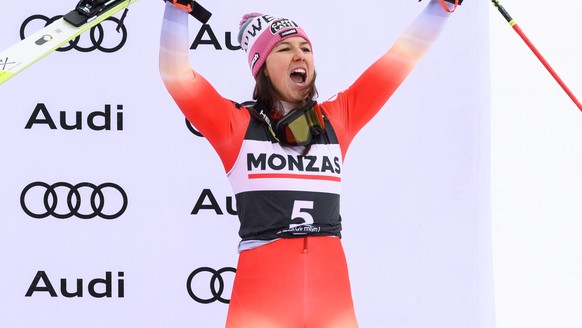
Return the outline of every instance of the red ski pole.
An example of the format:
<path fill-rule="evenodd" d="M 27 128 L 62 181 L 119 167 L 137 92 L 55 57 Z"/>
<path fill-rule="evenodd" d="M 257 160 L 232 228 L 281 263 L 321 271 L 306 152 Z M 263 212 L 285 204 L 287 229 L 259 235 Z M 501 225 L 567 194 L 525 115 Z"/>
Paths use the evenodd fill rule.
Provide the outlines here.
<path fill-rule="evenodd" d="M 582 111 L 582 105 L 550 65 L 523 32 L 512 17 L 509 14 L 499 2 L 498 0 L 491 0 L 494 5 L 504 17 L 510 25 L 518 34 L 541 62 L 562 88 L 581 111 Z"/>

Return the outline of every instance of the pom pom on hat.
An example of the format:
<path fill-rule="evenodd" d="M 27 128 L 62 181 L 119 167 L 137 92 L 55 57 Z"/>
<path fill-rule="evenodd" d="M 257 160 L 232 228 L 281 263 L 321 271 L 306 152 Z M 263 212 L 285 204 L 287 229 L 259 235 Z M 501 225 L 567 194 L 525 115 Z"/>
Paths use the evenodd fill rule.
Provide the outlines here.
<path fill-rule="evenodd" d="M 288 38 L 295 37 L 302 37 L 311 45 L 310 41 L 303 29 L 290 19 L 261 14 L 262 13 L 248 13 L 243 16 L 239 28 L 238 40 L 243 50 L 247 53 L 248 61 L 253 77 L 256 78 L 267 57 L 276 44 Z"/>
<path fill-rule="evenodd" d="M 245 23 L 250 23 L 250 20 L 253 18 L 258 17 L 264 15 L 261 13 L 248 13 L 244 15 L 243 16 L 240 23 L 239 24 L 239 28 L 242 28 Z M 239 31 L 239 37 L 242 32 L 241 31 L 243 30 Z"/>

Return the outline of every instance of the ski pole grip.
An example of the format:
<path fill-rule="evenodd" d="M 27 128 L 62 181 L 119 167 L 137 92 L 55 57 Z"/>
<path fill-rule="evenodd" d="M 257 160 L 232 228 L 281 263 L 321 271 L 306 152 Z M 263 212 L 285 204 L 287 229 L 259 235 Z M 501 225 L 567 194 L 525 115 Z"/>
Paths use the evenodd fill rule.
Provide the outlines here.
<path fill-rule="evenodd" d="M 192 1 L 191 6 L 192 6 L 192 10 L 190 14 L 202 23 L 205 24 L 207 23 L 212 15 L 212 13 L 207 10 L 203 7 L 197 2 L 196 1 Z"/>
<path fill-rule="evenodd" d="M 197 2 L 193 0 L 162 0 L 165 2 L 171 2 L 175 6 L 179 8 L 183 9 L 202 23 L 205 24 L 207 23 L 212 15 L 212 13 L 207 10 Z"/>

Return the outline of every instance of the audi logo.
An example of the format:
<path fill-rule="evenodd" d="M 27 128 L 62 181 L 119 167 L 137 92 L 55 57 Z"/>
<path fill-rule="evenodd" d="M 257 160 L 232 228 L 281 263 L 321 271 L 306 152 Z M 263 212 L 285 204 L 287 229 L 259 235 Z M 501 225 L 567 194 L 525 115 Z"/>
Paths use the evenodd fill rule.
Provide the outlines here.
<path fill-rule="evenodd" d="M 126 193 L 119 185 L 112 183 L 104 183 L 97 185 L 88 182 L 84 182 L 74 185 L 64 182 L 58 182 L 51 185 L 44 182 L 33 182 L 26 186 L 23 190 L 20 197 L 20 203 L 24 212 L 32 218 L 41 219 L 51 216 L 60 219 L 66 219 L 75 216 L 82 219 L 91 219 L 97 217 L 109 220 L 118 219 L 125 211 L 128 204 L 128 198 Z"/>
<path fill-rule="evenodd" d="M 82 52 L 90 52 L 97 50 L 107 53 L 115 52 L 121 49 L 127 41 L 127 30 L 125 25 L 121 24 L 119 19 L 112 16 L 109 17 L 99 24 L 91 28 L 88 34 L 91 42 L 91 46 L 84 46 L 80 45 L 81 36 L 78 36 L 69 42 L 69 45 L 56 49 L 56 51 L 65 52 L 73 49 Z M 33 22 L 37 20 L 45 22 L 44 27 L 63 17 L 62 15 L 55 16 L 51 18 L 43 15 L 34 15 L 27 18 L 22 24 L 20 28 L 20 36 L 21 40 L 25 40 L 27 27 Z M 120 27 L 119 32 L 121 36 L 120 40 L 112 41 L 113 46 L 107 47 L 103 45 L 105 37 L 105 29 L 102 24 L 107 21 L 111 21 L 115 23 L 115 28 Z M 37 41 L 37 44 L 42 44 L 53 37 L 47 34 Z"/>
<path fill-rule="evenodd" d="M 229 304 L 230 299 L 224 298 L 223 296 L 227 290 L 226 294 L 230 295 L 232 288 L 232 284 L 230 289 L 226 288 L 226 280 L 223 275 L 227 272 L 236 273 L 236 269 L 232 267 L 226 267 L 218 270 L 208 267 L 202 267 L 193 271 L 189 276 L 187 280 L 187 289 L 190 297 L 199 303 L 208 304 L 218 301 L 225 304 Z M 227 281 L 231 284 L 234 279 L 234 275 L 233 278 Z M 209 290 L 204 290 L 209 287 Z"/>

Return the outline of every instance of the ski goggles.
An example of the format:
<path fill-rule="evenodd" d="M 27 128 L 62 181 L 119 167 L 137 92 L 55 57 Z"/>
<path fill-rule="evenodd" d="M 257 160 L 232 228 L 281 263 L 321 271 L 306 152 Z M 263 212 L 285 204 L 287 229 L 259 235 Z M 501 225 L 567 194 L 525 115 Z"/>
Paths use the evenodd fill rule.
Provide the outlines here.
<path fill-rule="evenodd" d="M 312 100 L 306 107 L 298 109 L 292 111 L 282 118 L 274 123 L 274 133 L 280 141 L 290 146 L 304 146 L 309 144 L 312 142 L 312 138 L 324 132 L 325 131 L 323 119 L 320 108 Z"/>

